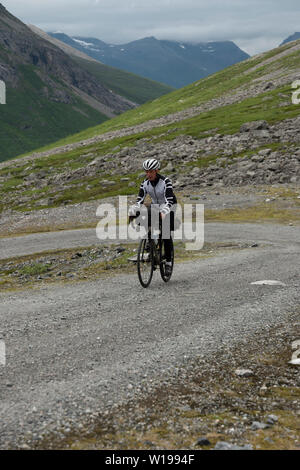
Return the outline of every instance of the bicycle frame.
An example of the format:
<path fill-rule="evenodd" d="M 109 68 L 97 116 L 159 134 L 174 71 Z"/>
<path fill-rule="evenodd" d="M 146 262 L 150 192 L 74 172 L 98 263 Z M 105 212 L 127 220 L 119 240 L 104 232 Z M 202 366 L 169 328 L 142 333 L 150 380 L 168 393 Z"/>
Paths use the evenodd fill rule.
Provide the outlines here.
<path fill-rule="evenodd" d="M 159 267 L 161 276 L 165 283 L 170 280 L 172 274 L 174 261 L 174 250 L 172 237 L 170 237 L 171 243 L 171 272 L 166 273 L 166 257 L 164 253 L 164 242 L 162 238 L 162 221 L 160 216 L 159 221 L 159 232 L 155 233 L 156 228 L 148 227 L 148 231 L 145 237 L 140 242 L 137 257 L 137 268 L 139 281 L 143 287 L 148 287 L 152 279 L 153 271 Z"/>

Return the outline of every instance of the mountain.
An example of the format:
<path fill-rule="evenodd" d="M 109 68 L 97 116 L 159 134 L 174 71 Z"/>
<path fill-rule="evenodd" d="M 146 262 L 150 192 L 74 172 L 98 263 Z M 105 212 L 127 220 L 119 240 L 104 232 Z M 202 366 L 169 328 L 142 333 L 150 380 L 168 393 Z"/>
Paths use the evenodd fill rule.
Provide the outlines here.
<path fill-rule="evenodd" d="M 291 88 L 291 84 L 300 77 L 300 39 L 275 49 L 250 58 L 182 88 L 124 113 L 99 125 L 67 138 L 30 155 L 4 162 L 0 166 L 0 210 L 13 209 L 15 218 L 25 211 L 51 208 L 114 196 L 136 194 L 142 175 L 142 163 L 145 158 L 156 157 L 160 160 L 163 174 L 170 176 L 176 190 L 183 190 L 188 195 L 192 189 L 199 195 L 207 187 L 217 188 L 248 185 L 256 189 L 260 184 L 263 191 L 268 187 L 275 192 L 273 185 L 280 186 L 278 193 L 289 191 L 298 206 L 298 217 L 299 221 L 300 143 L 300 105 L 292 102 L 292 92 L 298 95 L 298 91 Z M 275 217 L 272 204 L 266 203 L 267 217 Z M 256 217 L 262 212 L 260 205 Z"/>
<path fill-rule="evenodd" d="M 70 37 L 63 33 L 48 33 L 53 37 L 108 65 L 128 71 L 174 87 L 179 88 L 209 75 L 250 57 L 231 41 L 202 43 L 196 44 L 163 40 L 157 40 L 153 36 L 121 45 L 108 44 L 98 39 L 87 37 Z"/>
<path fill-rule="evenodd" d="M 50 42 L 56 46 L 61 49 L 67 54 L 72 57 L 77 57 L 94 62 L 99 62 L 98 60 L 94 59 L 90 56 L 83 52 L 71 46 L 69 46 L 67 41 L 65 42 L 61 41 L 56 38 L 51 36 L 41 29 L 34 25 L 30 24 L 26 25 L 35 33 L 47 41 Z"/>
<path fill-rule="evenodd" d="M 6 98 L 7 105 L 1 105 L 0 112 L 0 159 L 3 160 L 46 144 L 68 135 L 99 123 L 136 106 L 136 104 L 114 93 L 100 82 L 98 78 L 90 73 L 59 48 L 38 36 L 24 24 L 10 13 L 0 3 L 0 80 L 5 81 L 7 93 Z"/>
<path fill-rule="evenodd" d="M 49 35 L 35 26 L 28 25 L 34 32 L 48 41 L 53 43 L 65 52 L 83 68 L 99 80 L 104 85 L 114 92 L 138 104 L 141 104 L 161 96 L 174 90 L 173 87 L 150 80 L 139 76 L 113 67 L 107 66 L 83 52 L 60 40 Z"/>
<path fill-rule="evenodd" d="M 291 35 L 283 41 L 280 45 L 281 46 L 289 42 L 290 42 L 300 39 L 300 32 L 296 32 L 292 35 Z"/>

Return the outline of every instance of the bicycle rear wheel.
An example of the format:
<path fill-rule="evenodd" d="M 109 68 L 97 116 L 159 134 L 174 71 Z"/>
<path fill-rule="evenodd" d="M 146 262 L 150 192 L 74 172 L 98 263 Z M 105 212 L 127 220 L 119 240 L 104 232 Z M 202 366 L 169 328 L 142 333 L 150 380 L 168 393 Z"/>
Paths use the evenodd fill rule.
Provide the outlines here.
<path fill-rule="evenodd" d="M 146 238 L 141 240 L 139 245 L 137 259 L 137 265 L 138 277 L 140 282 L 143 287 L 148 287 L 151 281 L 153 274 L 154 264 L 153 241 Z"/>
<path fill-rule="evenodd" d="M 172 275 L 174 262 L 174 247 L 172 238 L 170 238 L 171 258 L 171 267 L 170 271 L 167 275 L 166 272 L 166 261 L 165 246 L 162 239 L 161 241 L 160 239 L 160 273 L 162 278 L 165 282 L 169 281 Z"/>

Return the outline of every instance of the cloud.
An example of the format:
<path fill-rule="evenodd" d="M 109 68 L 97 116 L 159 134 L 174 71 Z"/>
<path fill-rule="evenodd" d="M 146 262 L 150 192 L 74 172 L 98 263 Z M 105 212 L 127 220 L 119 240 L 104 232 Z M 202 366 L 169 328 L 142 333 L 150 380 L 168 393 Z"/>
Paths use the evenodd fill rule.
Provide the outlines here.
<path fill-rule="evenodd" d="M 148 36 L 154 36 L 160 39 L 166 39 L 197 42 L 232 40 L 249 53 L 254 54 L 278 46 L 283 39 L 299 29 L 300 5 L 298 0 L 238 0 L 84 0 L 17 0 L 3 0 L 4 6 L 24 22 L 34 24 L 46 31 L 53 31 L 60 30 L 70 35 L 79 35 L 96 37 L 110 43 L 120 44 Z"/>

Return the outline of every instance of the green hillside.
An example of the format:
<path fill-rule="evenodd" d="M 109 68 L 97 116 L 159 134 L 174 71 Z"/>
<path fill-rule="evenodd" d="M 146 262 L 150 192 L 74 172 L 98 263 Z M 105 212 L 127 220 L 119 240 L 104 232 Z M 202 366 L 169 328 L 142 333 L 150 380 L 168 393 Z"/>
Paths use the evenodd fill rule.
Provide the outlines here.
<path fill-rule="evenodd" d="M 0 106 L 0 161 L 4 161 L 19 154 L 23 154 L 45 145 L 55 142 L 59 139 L 81 131 L 108 120 L 107 116 L 90 106 L 71 91 L 63 82 L 59 83 L 55 77 L 50 77 L 61 91 L 61 94 L 72 97 L 72 103 L 60 102 L 55 97 L 56 91 L 52 90 L 50 85 L 42 80 L 33 65 L 18 64 L 16 68 L 18 77 L 18 87 L 7 86 L 6 105 Z M 79 65 L 98 81 L 120 95 L 136 103 L 141 103 L 172 90 L 172 88 L 100 64 L 89 62 L 83 59 L 76 59 Z M 1 61 L 1 53 L 7 57 L 5 52 L 0 50 L 0 63 Z"/>
<path fill-rule="evenodd" d="M 86 69 L 93 75 L 98 78 L 101 83 L 112 90 L 116 93 L 136 103 L 141 104 L 159 97 L 172 91 L 173 87 L 156 82 L 122 70 L 99 63 L 90 61 L 73 56 L 73 60 L 76 60 L 81 67 Z"/>
<path fill-rule="evenodd" d="M 90 106 L 73 93 L 63 84 L 56 82 L 66 95 L 72 95 L 72 104 L 57 102 L 51 99 L 51 88 L 45 96 L 44 90 L 46 85 L 36 72 L 35 67 L 30 65 L 21 65 L 17 66 L 20 86 L 16 87 L 7 87 L 6 105 L 0 106 L 0 161 L 4 161 L 19 154 L 22 154 L 42 146 L 55 142 L 59 139 L 83 130 L 106 121 L 108 117 Z M 156 96 L 160 96 L 172 88 L 105 66 L 79 59 L 79 63 L 94 77 L 113 91 L 130 100 L 141 103 Z"/>
<path fill-rule="evenodd" d="M 289 49 L 293 48 L 296 44 L 300 46 L 300 40 L 285 45 L 227 68 L 217 73 L 183 88 L 146 103 L 136 109 L 128 111 L 98 126 L 90 128 L 61 140 L 52 145 L 40 149 L 40 151 L 49 149 L 76 142 L 110 132 L 142 124 L 152 120 L 198 106 L 204 105 L 212 100 L 220 99 L 224 96 L 232 95 L 243 86 L 245 90 L 256 80 L 264 81 L 264 77 L 279 70 L 284 78 L 300 70 L 300 55 L 299 50 L 289 53 Z M 133 142 L 143 136 L 156 135 L 176 128 L 176 134 L 191 134 L 199 137 L 205 131 L 217 127 L 227 133 L 235 131 L 240 124 L 249 120 L 264 119 L 276 121 L 295 116 L 299 113 L 299 108 L 291 103 L 291 80 L 288 84 L 270 91 L 266 90 L 256 97 L 243 100 L 239 103 L 228 106 L 220 106 L 211 111 L 198 113 L 193 118 L 180 120 L 176 123 L 160 127 L 153 125 L 150 130 L 134 136 L 123 138 L 127 145 L 129 140 Z M 290 98 L 289 106 L 278 107 L 282 93 L 288 94 Z M 262 100 L 269 96 L 268 102 Z M 286 53 L 285 57 L 281 57 L 282 53 Z M 115 146 L 111 139 L 111 147 Z"/>
<path fill-rule="evenodd" d="M 106 132 L 140 124 L 144 122 L 193 107 L 202 105 L 213 99 L 217 99 L 228 93 L 234 94 L 235 90 L 243 86 L 247 87 L 255 80 L 263 79 L 263 77 L 278 70 L 282 69 L 282 75 L 287 75 L 300 70 L 300 55 L 299 51 L 294 52 L 283 57 L 279 55 L 290 50 L 295 44 L 294 42 L 253 58 L 227 68 L 219 72 L 181 89 L 171 93 L 124 114 L 94 129 L 88 130 L 80 135 L 76 136 L 76 140 L 87 137 Z M 261 102 L 257 109 L 257 114 L 265 115 L 268 119 L 273 114 L 274 120 L 283 118 L 271 111 Z M 274 58 L 272 62 L 265 64 L 265 61 Z M 287 87 L 291 93 L 291 81 Z M 228 118 L 234 119 L 232 113 Z M 300 45 L 300 40 L 295 42 Z M 220 110 L 216 112 L 224 112 L 224 110 Z M 288 112 L 287 108 L 284 112 Z"/>
<path fill-rule="evenodd" d="M 36 73 L 33 66 L 27 65 L 18 65 L 18 73 L 22 86 L 14 88 L 10 87 L 7 88 L 6 105 L 0 106 L 0 161 L 3 161 L 18 154 L 35 149 L 37 147 L 54 141 L 59 137 L 63 137 L 73 133 L 74 128 L 77 128 L 78 132 L 90 126 L 107 120 L 107 116 L 90 107 L 72 93 L 73 101 L 72 105 L 49 100 L 43 93 L 42 90 L 45 84 Z M 69 90 L 65 91 L 70 94 Z"/>
<path fill-rule="evenodd" d="M 219 156 L 213 149 L 208 155 L 199 147 L 192 160 L 185 159 L 184 149 L 177 161 L 176 154 L 176 138 L 193 139 L 197 142 L 210 136 L 229 136 L 233 134 L 240 135 L 240 128 L 242 124 L 252 121 L 266 121 L 269 125 L 280 124 L 287 119 L 292 119 L 300 115 L 300 105 L 291 104 L 292 90 L 291 85 L 299 73 L 300 67 L 300 41 L 296 41 L 233 66 L 175 92 L 163 96 L 105 122 L 64 139 L 51 146 L 39 150 L 50 152 L 31 161 L 20 158 L 0 169 L 0 192 L 3 208 L 8 206 L 16 210 L 25 211 L 86 201 L 115 195 L 136 193 L 141 172 L 139 160 L 146 156 L 156 148 L 161 151 L 160 145 L 165 145 L 163 152 L 168 153 L 168 145 L 172 144 L 172 154 L 166 159 L 162 158 L 163 166 L 170 162 L 174 167 L 177 178 L 185 175 L 189 179 L 191 167 L 205 168 L 215 163 Z M 248 145 L 240 150 L 241 141 L 236 137 L 238 143 L 224 165 L 231 165 L 231 159 L 251 157 L 252 141 L 247 137 Z M 282 156 L 286 152 L 295 153 L 295 139 L 291 139 L 291 144 L 286 140 L 284 145 L 277 139 L 268 141 L 268 148 L 280 151 Z M 264 141 L 257 140 L 255 153 L 265 148 Z M 71 143 L 75 144 L 71 150 L 59 147 Z M 222 155 L 226 159 L 226 146 Z M 45 179 L 40 187 L 40 177 Z M 27 196 L 20 201 L 20 194 Z M 104 136 L 100 137 L 107 132 L 111 134 Z M 83 140 L 94 139 L 84 143 Z M 191 145 L 188 152 L 193 150 Z"/>

